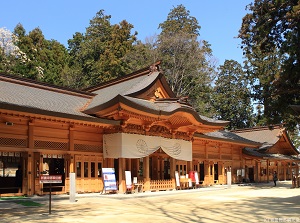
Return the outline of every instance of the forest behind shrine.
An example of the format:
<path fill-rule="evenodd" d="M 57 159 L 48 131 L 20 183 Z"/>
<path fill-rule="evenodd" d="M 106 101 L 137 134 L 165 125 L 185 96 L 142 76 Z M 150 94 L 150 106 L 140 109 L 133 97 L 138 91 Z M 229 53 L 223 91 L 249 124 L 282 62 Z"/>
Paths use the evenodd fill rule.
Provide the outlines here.
<path fill-rule="evenodd" d="M 85 33 L 75 32 L 66 46 L 55 40 L 46 40 L 42 31 L 39 27 L 27 32 L 21 23 L 17 24 L 12 32 L 4 27 L 0 28 L 0 73 L 19 76 L 39 81 L 80 90 L 95 85 L 120 77 L 150 65 L 161 60 L 161 69 L 166 77 L 171 88 L 178 97 L 188 97 L 189 102 L 200 115 L 222 120 L 230 120 L 228 130 L 282 124 L 287 128 L 296 148 L 300 147 L 299 124 L 299 115 L 290 105 L 300 105 L 300 1 L 294 0 L 256 0 L 247 7 L 247 12 L 241 22 L 241 27 L 237 34 L 241 41 L 244 57 L 243 65 L 229 58 L 222 65 L 218 66 L 208 40 L 201 39 L 201 25 L 183 4 L 172 8 L 164 21 L 157 25 L 159 34 L 147 37 L 144 41 L 138 39 L 138 30 L 134 30 L 134 25 L 129 23 L 125 19 L 116 24 L 111 23 L 111 15 L 106 15 L 103 9 L 99 10 L 90 21 Z"/>

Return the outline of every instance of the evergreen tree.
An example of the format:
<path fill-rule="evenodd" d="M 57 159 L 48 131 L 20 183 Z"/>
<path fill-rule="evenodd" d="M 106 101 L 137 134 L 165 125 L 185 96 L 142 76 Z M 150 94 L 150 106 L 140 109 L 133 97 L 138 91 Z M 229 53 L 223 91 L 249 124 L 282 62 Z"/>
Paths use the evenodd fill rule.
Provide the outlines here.
<path fill-rule="evenodd" d="M 256 0 L 248 6 L 249 13 L 243 18 L 243 22 L 238 36 L 242 39 L 242 46 L 247 59 L 246 63 L 248 72 L 248 77 L 251 81 L 254 99 L 263 106 L 263 116 L 261 120 L 263 125 L 271 124 L 286 123 L 289 129 L 293 129 L 297 124 L 297 117 L 293 115 L 290 105 L 296 104 L 300 104 L 300 52 L 299 48 L 300 44 L 300 2 L 297 0 Z"/>
<path fill-rule="evenodd" d="M 230 122 L 228 129 L 235 129 L 248 128 L 253 126 L 253 110 L 251 104 L 250 90 L 248 88 L 248 83 L 241 65 L 237 62 L 232 60 L 226 60 L 223 65 L 219 68 L 220 71 L 215 82 L 214 91 L 212 95 L 213 105 L 217 113 L 216 118 L 222 120 L 229 120 Z"/>
<path fill-rule="evenodd" d="M 123 19 L 119 24 L 111 25 L 110 20 L 111 16 L 104 14 L 104 10 L 100 10 L 92 20 L 90 20 L 90 25 L 87 27 L 85 35 L 76 33 L 71 40 L 68 41 L 69 45 L 69 52 L 71 56 L 70 67 L 75 70 L 74 74 L 78 74 L 80 70 L 79 65 L 81 66 L 83 85 L 88 86 L 107 81 L 114 78 L 127 74 L 129 70 L 129 68 L 124 59 L 125 55 L 133 49 L 133 44 L 136 40 L 137 33 L 131 34 L 132 25 Z"/>
<path fill-rule="evenodd" d="M 40 28 L 35 28 L 27 35 L 24 28 L 20 23 L 14 28 L 14 33 L 17 37 L 17 41 L 15 43 L 22 53 L 22 56 L 16 58 L 16 61 L 14 65 L 11 69 L 11 73 L 19 75 L 25 77 L 49 83 L 58 85 L 62 85 L 61 75 L 63 70 L 67 65 L 68 57 L 68 53 L 66 49 L 63 45 L 58 42 L 54 40 L 46 40 Z"/>
<path fill-rule="evenodd" d="M 169 83 L 172 89 L 179 97 L 184 96 L 188 96 L 194 107 L 203 115 L 212 116 L 212 107 L 210 103 L 211 83 L 215 76 L 215 67 L 209 42 L 202 40 L 203 41 L 198 40 L 200 29 L 201 28 L 196 18 L 191 16 L 189 11 L 182 5 L 179 5 L 171 10 L 166 20 L 158 26 L 162 29 L 157 41 L 157 49 L 159 57 L 162 61 L 162 67 Z"/>

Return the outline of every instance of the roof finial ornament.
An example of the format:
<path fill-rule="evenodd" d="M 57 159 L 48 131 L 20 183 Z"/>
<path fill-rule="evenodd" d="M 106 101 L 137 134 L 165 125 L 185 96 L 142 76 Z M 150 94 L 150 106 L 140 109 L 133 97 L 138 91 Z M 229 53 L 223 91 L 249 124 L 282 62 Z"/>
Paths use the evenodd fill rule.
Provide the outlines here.
<path fill-rule="evenodd" d="M 153 64 L 153 66 L 152 64 L 149 68 L 150 72 L 154 72 L 159 71 L 159 69 L 158 65 Z"/>
<path fill-rule="evenodd" d="M 178 101 L 179 102 L 184 103 L 188 103 L 188 96 L 182 96 L 184 97 L 180 97 Z"/>

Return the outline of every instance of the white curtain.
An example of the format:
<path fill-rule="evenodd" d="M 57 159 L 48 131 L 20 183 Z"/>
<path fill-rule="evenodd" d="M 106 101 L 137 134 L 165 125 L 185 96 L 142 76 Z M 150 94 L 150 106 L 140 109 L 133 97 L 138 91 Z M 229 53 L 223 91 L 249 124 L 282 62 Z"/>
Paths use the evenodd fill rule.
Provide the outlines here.
<path fill-rule="evenodd" d="M 169 139 L 161 137 L 155 136 L 149 136 L 134 134 L 118 133 L 113 134 L 109 134 L 103 135 L 103 150 L 104 158 L 140 158 L 145 157 L 153 153 L 160 148 L 167 154 L 171 157 L 181 160 L 192 161 L 192 142 L 178 139 Z"/>

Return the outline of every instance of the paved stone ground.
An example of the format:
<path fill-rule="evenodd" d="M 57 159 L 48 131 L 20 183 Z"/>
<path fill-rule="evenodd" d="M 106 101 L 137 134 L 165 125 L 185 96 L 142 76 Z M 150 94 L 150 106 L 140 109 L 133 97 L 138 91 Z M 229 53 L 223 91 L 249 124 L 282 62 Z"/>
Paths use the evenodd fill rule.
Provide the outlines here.
<path fill-rule="evenodd" d="M 12 201 L 6 201 L 0 200 L 0 223 L 37 222 L 107 222 L 111 223 L 154 222 L 158 223 L 175 222 L 185 223 L 188 222 L 219 222 L 223 223 L 234 222 L 300 222 L 300 188 L 296 188 L 292 189 L 290 180 L 285 182 L 278 182 L 277 187 L 273 187 L 273 183 L 265 184 L 256 184 L 243 186 L 233 185 L 229 188 L 226 186 L 216 186 L 190 190 L 157 192 L 134 194 L 108 194 L 104 195 L 96 194 L 92 194 L 76 195 L 76 202 L 70 202 L 68 195 L 60 195 L 52 196 L 51 214 L 49 214 L 49 196 L 27 198 L 25 199 L 43 204 L 41 207 L 25 207 Z"/>

